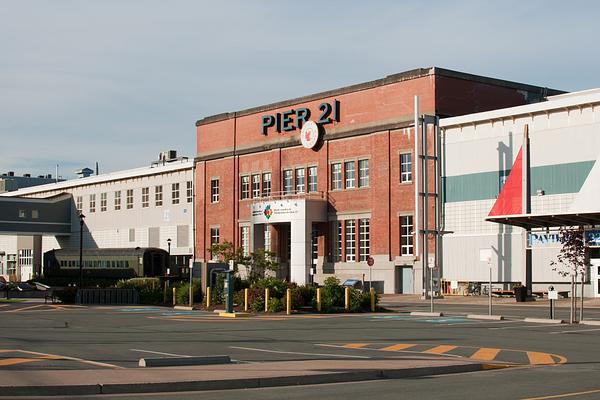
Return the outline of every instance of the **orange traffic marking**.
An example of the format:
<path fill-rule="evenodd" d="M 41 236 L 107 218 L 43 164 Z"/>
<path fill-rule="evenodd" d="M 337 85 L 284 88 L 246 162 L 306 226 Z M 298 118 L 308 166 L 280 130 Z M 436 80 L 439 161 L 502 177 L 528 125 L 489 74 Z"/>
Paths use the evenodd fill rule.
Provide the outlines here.
<path fill-rule="evenodd" d="M 382 348 L 379 350 L 386 351 L 397 351 L 402 350 L 416 346 L 416 344 L 397 344 Z"/>
<path fill-rule="evenodd" d="M 472 359 L 481 360 L 485 361 L 489 361 L 494 360 L 501 350 L 502 349 L 490 348 L 481 348 L 469 357 Z"/>
<path fill-rule="evenodd" d="M 459 346 L 447 345 L 440 345 L 425 351 L 422 353 L 437 354 L 443 354 L 448 352 L 458 347 Z"/>

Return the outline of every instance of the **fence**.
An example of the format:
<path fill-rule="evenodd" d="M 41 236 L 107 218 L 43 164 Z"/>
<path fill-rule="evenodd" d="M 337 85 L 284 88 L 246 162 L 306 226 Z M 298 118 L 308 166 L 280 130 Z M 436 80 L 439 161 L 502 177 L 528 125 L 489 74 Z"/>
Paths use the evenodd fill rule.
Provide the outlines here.
<path fill-rule="evenodd" d="M 136 289 L 98 288 L 93 289 L 80 289 L 77 291 L 76 304 L 114 305 L 139 304 L 139 295 Z"/>

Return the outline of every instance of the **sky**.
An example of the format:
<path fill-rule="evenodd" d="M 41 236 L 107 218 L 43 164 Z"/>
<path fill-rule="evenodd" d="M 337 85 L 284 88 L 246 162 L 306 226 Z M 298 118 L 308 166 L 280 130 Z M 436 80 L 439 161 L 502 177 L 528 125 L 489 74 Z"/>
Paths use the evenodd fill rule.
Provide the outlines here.
<path fill-rule="evenodd" d="M 0 0 L 0 172 L 54 174 L 58 163 L 60 176 L 73 179 L 75 170 L 99 163 L 100 173 L 149 165 L 164 150 L 173 149 L 186 156 L 195 156 L 195 121 L 208 116 L 247 108 L 377 79 L 414 68 L 436 66 L 470 73 L 570 91 L 600 87 L 599 23 L 600 1 L 510 1 L 377 1 L 300 1 L 102 0 Z"/>

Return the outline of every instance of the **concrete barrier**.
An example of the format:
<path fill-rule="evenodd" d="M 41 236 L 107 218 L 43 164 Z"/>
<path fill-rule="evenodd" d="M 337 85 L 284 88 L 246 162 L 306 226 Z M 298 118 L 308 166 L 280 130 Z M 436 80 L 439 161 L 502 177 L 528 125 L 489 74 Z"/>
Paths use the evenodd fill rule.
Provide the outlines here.
<path fill-rule="evenodd" d="M 231 363 L 230 357 L 225 355 L 218 356 L 187 357 L 150 358 L 143 358 L 139 360 L 139 367 L 157 367 L 180 366 L 202 365 L 223 364 L 227 364 Z"/>
<path fill-rule="evenodd" d="M 565 321 L 560 319 L 552 319 L 532 318 L 526 318 L 525 317 L 524 322 L 535 323 L 554 324 L 561 324 L 565 323 Z"/>
<path fill-rule="evenodd" d="M 596 320 L 584 320 L 580 321 L 580 324 L 588 325 L 592 325 L 596 326 L 596 325 L 600 326 L 600 321 Z"/>
<path fill-rule="evenodd" d="M 466 318 L 473 319 L 492 320 L 504 320 L 504 317 L 500 315 L 487 315 L 471 314 L 466 316 L 468 317 Z"/>
<path fill-rule="evenodd" d="M 416 316 L 435 317 L 439 317 L 443 316 L 443 313 L 441 312 L 411 312 L 410 315 L 412 316 Z"/>

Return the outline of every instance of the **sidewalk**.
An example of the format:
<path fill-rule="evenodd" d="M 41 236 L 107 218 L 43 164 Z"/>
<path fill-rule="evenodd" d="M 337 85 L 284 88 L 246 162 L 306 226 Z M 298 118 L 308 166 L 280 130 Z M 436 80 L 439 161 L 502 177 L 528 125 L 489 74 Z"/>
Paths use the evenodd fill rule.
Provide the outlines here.
<path fill-rule="evenodd" d="M 370 360 L 321 360 L 270 362 L 266 363 L 211 365 L 186 367 L 177 367 L 92 370 L 8 370 L 0 371 L 0 398 L 13 398 L 17 396 L 50 396 L 166 392 L 216 390 L 316 384 L 413 377 L 454 373 L 471 372 L 504 367 L 500 364 L 486 364 L 464 360 L 410 357 L 406 358 Z"/>
<path fill-rule="evenodd" d="M 489 296 L 477 296 L 447 295 L 442 298 L 435 298 L 435 304 L 476 304 L 487 305 L 489 301 Z M 381 296 L 380 300 L 380 304 L 397 303 L 429 303 L 430 299 L 422 299 L 420 295 L 410 294 L 386 294 Z M 548 307 L 548 298 L 538 298 L 534 301 L 522 302 L 516 302 L 515 297 L 492 297 L 494 305 L 513 306 L 541 306 Z M 584 298 L 584 308 L 600 308 L 600 298 Z M 556 301 L 556 307 L 569 307 L 571 302 L 571 298 L 564 298 Z M 577 301 L 578 307 L 581 301 L 578 297 Z"/>

